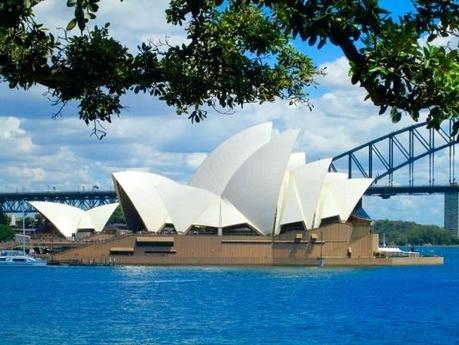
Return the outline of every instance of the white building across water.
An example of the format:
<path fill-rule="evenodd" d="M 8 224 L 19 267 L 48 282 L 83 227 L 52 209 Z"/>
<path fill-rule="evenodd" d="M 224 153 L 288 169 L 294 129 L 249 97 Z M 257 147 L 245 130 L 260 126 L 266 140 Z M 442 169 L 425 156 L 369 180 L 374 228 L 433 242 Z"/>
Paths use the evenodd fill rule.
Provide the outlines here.
<path fill-rule="evenodd" d="M 341 222 L 348 220 L 363 194 L 374 180 L 365 178 L 349 179 L 345 174 L 329 172 L 331 158 L 307 163 L 304 152 L 292 152 L 299 130 L 289 130 L 277 135 L 272 135 L 272 123 L 265 123 L 245 130 L 228 139 L 207 156 L 188 184 L 180 184 L 166 177 L 147 172 L 129 171 L 113 173 L 113 181 L 129 228 L 135 231 L 160 232 L 167 228 L 179 234 L 205 229 L 234 229 L 246 227 L 261 235 L 277 235 L 285 225 L 301 223 L 307 230 L 318 228 L 323 221 L 335 220 Z M 85 211 L 66 205 L 44 202 L 31 202 L 33 206 L 54 224 L 59 231 L 67 237 L 76 231 L 90 228 L 100 232 L 118 204 L 108 205 Z"/>

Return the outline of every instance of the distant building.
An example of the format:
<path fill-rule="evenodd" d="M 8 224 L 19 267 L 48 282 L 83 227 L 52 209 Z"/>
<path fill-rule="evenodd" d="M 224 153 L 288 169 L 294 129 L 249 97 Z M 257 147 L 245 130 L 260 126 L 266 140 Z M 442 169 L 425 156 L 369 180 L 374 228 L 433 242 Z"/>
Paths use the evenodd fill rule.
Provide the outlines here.
<path fill-rule="evenodd" d="M 10 218 L 9 225 L 9 226 L 14 227 L 18 226 L 17 225 L 16 218 L 15 214 L 12 214 Z"/>

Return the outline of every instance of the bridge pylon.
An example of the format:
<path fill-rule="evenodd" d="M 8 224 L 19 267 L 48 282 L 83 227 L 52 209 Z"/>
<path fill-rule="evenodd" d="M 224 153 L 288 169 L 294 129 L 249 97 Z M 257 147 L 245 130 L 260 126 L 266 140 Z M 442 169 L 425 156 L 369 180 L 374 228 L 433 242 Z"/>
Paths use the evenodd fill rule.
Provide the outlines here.
<path fill-rule="evenodd" d="M 459 193 L 455 191 L 450 192 L 446 192 L 444 195 L 444 228 L 454 235 L 459 236 Z"/>

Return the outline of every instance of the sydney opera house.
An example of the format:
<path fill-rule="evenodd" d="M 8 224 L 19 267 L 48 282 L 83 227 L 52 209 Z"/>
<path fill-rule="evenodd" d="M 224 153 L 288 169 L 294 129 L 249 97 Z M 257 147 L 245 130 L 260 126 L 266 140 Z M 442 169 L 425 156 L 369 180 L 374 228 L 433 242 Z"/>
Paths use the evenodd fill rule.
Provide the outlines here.
<path fill-rule="evenodd" d="M 136 171 L 117 172 L 112 175 L 115 188 L 130 233 L 99 243 L 61 253 L 59 260 L 74 260 L 131 264 L 290 264 L 294 265 L 339 264 L 355 260 L 365 264 L 365 260 L 373 260 L 378 250 L 378 236 L 371 231 L 371 220 L 361 207 L 361 197 L 372 183 L 372 179 L 360 178 L 349 179 L 346 174 L 330 172 L 331 158 L 307 162 L 305 152 L 293 152 L 298 130 L 289 130 L 275 135 L 269 122 L 246 129 L 229 138 L 208 155 L 186 185 L 156 174 Z M 33 206 L 43 215 L 67 238 L 82 230 L 101 231 L 118 204 L 107 205 L 87 211 L 50 203 L 34 202 Z"/>
<path fill-rule="evenodd" d="M 372 179 L 348 179 L 345 174 L 329 172 L 331 158 L 306 164 L 305 153 L 292 153 L 298 133 L 295 129 L 273 137 L 270 123 L 247 129 L 230 138 L 214 150 L 203 162 L 187 185 L 181 184 L 162 176 L 150 173 L 127 171 L 112 174 L 115 187 L 130 229 L 158 233 L 170 228 L 178 234 L 184 235 L 210 229 L 224 233 L 245 229 L 262 236 L 279 235 L 285 226 L 296 223 L 308 230 L 316 229 L 324 222 L 334 219 L 341 223 L 347 222 L 366 189 L 372 184 Z"/>

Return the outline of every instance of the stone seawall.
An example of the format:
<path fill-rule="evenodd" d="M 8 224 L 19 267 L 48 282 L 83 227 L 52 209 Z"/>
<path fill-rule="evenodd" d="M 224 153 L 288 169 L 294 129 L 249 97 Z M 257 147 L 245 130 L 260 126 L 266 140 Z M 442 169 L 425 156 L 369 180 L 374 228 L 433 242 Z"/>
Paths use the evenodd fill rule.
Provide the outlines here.
<path fill-rule="evenodd" d="M 443 265 L 444 262 L 443 257 L 395 257 L 391 258 L 351 258 L 353 259 L 345 258 L 338 258 L 324 259 L 324 266 L 402 266 L 425 265 Z"/>

